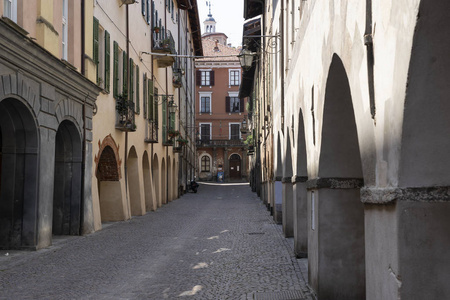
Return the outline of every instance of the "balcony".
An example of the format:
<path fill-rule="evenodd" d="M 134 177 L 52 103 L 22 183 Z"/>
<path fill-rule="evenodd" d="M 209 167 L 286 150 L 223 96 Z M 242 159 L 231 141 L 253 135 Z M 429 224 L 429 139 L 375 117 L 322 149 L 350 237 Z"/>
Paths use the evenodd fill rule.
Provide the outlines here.
<path fill-rule="evenodd" d="M 196 141 L 197 147 L 246 147 L 247 145 L 241 140 L 213 140 L 201 139 Z"/>
<path fill-rule="evenodd" d="M 157 61 L 158 68 L 165 68 L 169 67 L 173 65 L 175 61 L 175 57 L 166 55 L 171 54 L 176 54 L 175 47 L 175 42 L 172 35 L 170 31 L 161 32 L 158 28 L 158 32 L 154 31 L 153 34 L 153 42 L 152 53 L 161 53 L 161 55 L 155 55 L 153 59 Z"/>
<path fill-rule="evenodd" d="M 152 120 L 147 120 L 146 131 L 146 137 L 144 141 L 147 143 L 158 143 L 158 126 L 156 122 Z"/>
<path fill-rule="evenodd" d="M 127 96 L 126 94 L 120 95 L 116 101 L 116 123 L 115 128 L 121 131 L 127 131 L 132 132 L 136 131 L 135 119 L 134 102 L 130 100 L 127 100 Z"/>

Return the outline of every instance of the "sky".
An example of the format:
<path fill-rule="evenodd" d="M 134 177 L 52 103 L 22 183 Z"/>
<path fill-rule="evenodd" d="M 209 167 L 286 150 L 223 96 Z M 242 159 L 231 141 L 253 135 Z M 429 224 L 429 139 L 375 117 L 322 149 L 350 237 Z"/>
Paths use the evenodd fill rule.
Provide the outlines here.
<path fill-rule="evenodd" d="M 228 43 L 230 43 L 236 47 L 242 44 L 242 35 L 244 18 L 243 17 L 243 0 L 210 0 L 211 4 L 211 12 L 213 17 L 216 21 L 216 32 L 220 32 L 226 34 L 228 37 Z M 197 0 L 197 6 L 198 4 L 200 24 L 202 29 L 202 35 L 204 32 L 204 27 L 203 23 L 207 17 L 210 8 L 207 5 L 207 0 Z"/>

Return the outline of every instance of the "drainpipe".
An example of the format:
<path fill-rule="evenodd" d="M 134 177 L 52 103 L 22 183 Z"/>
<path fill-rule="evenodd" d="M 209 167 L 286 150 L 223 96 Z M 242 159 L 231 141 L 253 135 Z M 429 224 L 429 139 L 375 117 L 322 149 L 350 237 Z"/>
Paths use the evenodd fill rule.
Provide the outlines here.
<path fill-rule="evenodd" d="M 84 75 L 85 75 L 85 0 L 81 0 L 81 74 Z"/>
<path fill-rule="evenodd" d="M 280 66 L 281 64 L 281 129 L 284 135 L 284 116 L 285 112 L 284 111 L 285 105 L 284 101 L 285 91 L 285 67 L 284 44 L 285 40 L 284 33 L 284 1 L 286 0 L 282 0 L 281 3 L 281 18 L 280 27 L 281 49 L 281 58 L 280 56 L 281 61 Z"/>
<path fill-rule="evenodd" d="M 170 203 L 169 202 L 168 196 L 169 192 L 169 188 L 168 165 L 168 147 L 170 146 L 165 146 L 166 148 L 166 166 L 165 164 L 166 172 L 166 204 Z M 165 69 L 165 82 L 166 100 L 166 104 L 162 104 L 167 106 L 168 96 L 168 71 L 166 67 Z M 165 31 L 166 37 L 168 32 L 167 23 L 167 8 L 165 4 L 164 11 L 164 15 L 165 19 L 164 21 L 165 27 Z M 166 107 L 166 131 L 170 125 L 170 112 L 168 111 L 168 107 Z"/>
<path fill-rule="evenodd" d="M 367 53 L 367 58 L 368 80 L 369 93 L 370 105 L 370 110 L 372 118 L 375 120 L 376 108 L 374 90 L 374 57 L 373 46 L 372 23 L 372 0 L 366 0 L 366 22 L 364 38 L 364 43 L 366 47 Z"/>
<path fill-rule="evenodd" d="M 131 218 L 130 205 L 128 195 L 128 176 L 127 169 L 128 135 L 128 129 L 126 129 L 125 132 L 125 145 L 124 149 L 125 153 L 124 160 L 124 174 L 125 186 L 127 205 L 128 210 L 128 214 L 131 220 Z M 129 8 L 127 3 L 126 5 L 126 37 L 127 69 L 127 87 L 129 90 L 130 86 L 130 72 L 129 51 Z M 127 95 L 129 101 L 130 99 L 130 94 L 127 90 Z"/>
<path fill-rule="evenodd" d="M 82 118 L 83 120 L 83 130 L 82 151 L 81 174 L 81 188 L 80 211 L 80 218 L 79 235 L 83 235 L 84 229 L 84 207 L 85 201 L 84 197 L 85 191 L 85 178 L 86 156 L 86 144 L 87 146 L 86 139 L 86 103 L 88 96 L 89 98 L 89 93 L 88 93 L 85 98 L 83 102 Z"/>

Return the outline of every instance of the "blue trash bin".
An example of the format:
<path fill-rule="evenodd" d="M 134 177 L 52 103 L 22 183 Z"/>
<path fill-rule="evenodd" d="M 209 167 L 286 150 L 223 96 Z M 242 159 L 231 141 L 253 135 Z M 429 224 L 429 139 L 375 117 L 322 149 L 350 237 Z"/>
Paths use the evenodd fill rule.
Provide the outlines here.
<path fill-rule="evenodd" d="M 217 182 L 223 182 L 224 180 L 224 172 L 218 172 L 217 177 Z"/>

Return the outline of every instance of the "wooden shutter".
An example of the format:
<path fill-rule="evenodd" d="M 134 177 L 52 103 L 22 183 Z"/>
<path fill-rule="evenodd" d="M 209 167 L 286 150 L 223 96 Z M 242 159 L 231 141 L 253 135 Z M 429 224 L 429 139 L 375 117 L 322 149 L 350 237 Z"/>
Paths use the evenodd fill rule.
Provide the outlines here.
<path fill-rule="evenodd" d="M 240 112 L 244 112 L 245 104 L 244 98 L 241 98 L 240 101 Z"/>
<path fill-rule="evenodd" d="M 130 80 L 129 93 L 130 97 L 129 98 L 133 103 L 133 110 L 135 113 L 136 109 L 136 105 L 134 95 L 134 68 L 133 61 L 130 57 L 129 61 L 130 63 L 129 67 L 131 68 L 129 69 L 130 75 Z"/>
<path fill-rule="evenodd" d="M 214 70 L 213 70 L 211 71 L 210 72 L 210 86 L 214 86 Z"/>
<path fill-rule="evenodd" d="M 140 76 L 139 67 L 140 66 L 136 65 L 136 113 L 139 114 L 140 114 Z"/>
<path fill-rule="evenodd" d="M 196 84 L 197 86 L 201 86 L 201 71 L 198 71 L 197 69 L 196 74 Z"/>
<path fill-rule="evenodd" d="M 148 119 L 153 121 L 155 119 L 154 116 L 154 101 L 153 80 L 148 80 Z"/>
<path fill-rule="evenodd" d="M 147 77 L 146 73 L 144 73 L 143 78 L 143 114 L 144 118 L 147 118 L 148 104 L 148 88 Z"/>
<path fill-rule="evenodd" d="M 119 55 L 118 47 L 118 43 L 115 41 L 114 40 L 113 47 L 113 52 L 114 50 L 113 57 L 113 95 L 116 99 L 118 95 L 119 71 L 119 62 L 118 53 Z"/>
<path fill-rule="evenodd" d="M 96 83 L 99 84 L 99 58 L 99 21 L 94 16 L 93 23 L 93 59 L 96 66 Z"/>
<path fill-rule="evenodd" d="M 110 35 L 108 31 L 105 31 L 105 73 L 104 77 L 105 89 L 108 93 L 110 90 Z"/>
<path fill-rule="evenodd" d="M 154 100 L 153 104 L 154 112 L 154 120 L 157 127 L 159 126 L 159 118 L 158 101 L 158 89 L 156 88 L 154 88 Z"/>
<path fill-rule="evenodd" d="M 230 127 L 231 131 L 231 135 L 230 133 L 231 140 L 239 140 L 240 137 L 239 134 L 240 125 L 238 124 L 231 124 Z"/>
<path fill-rule="evenodd" d="M 142 0 L 140 1 L 144 1 L 142 2 L 146 1 L 146 18 L 147 24 L 150 24 L 150 15 L 149 0 Z M 153 6 L 153 3 L 152 4 Z"/>
<path fill-rule="evenodd" d="M 226 112 L 230 112 L 230 97 L 228 96 L 226 96 Z"/>
<path fill-rule="evenodd" d="M 128 86 L 128 75 L 127 77 L 128 71 L 128 67 L 127 54 L 124 50 L 123 53 L 123 75 L 122 73 L 123 79 L 123 86 L 122 93 L 128 93 L 129 95 Z M 128 99 L 130 99 L 129 97 Z"/>

